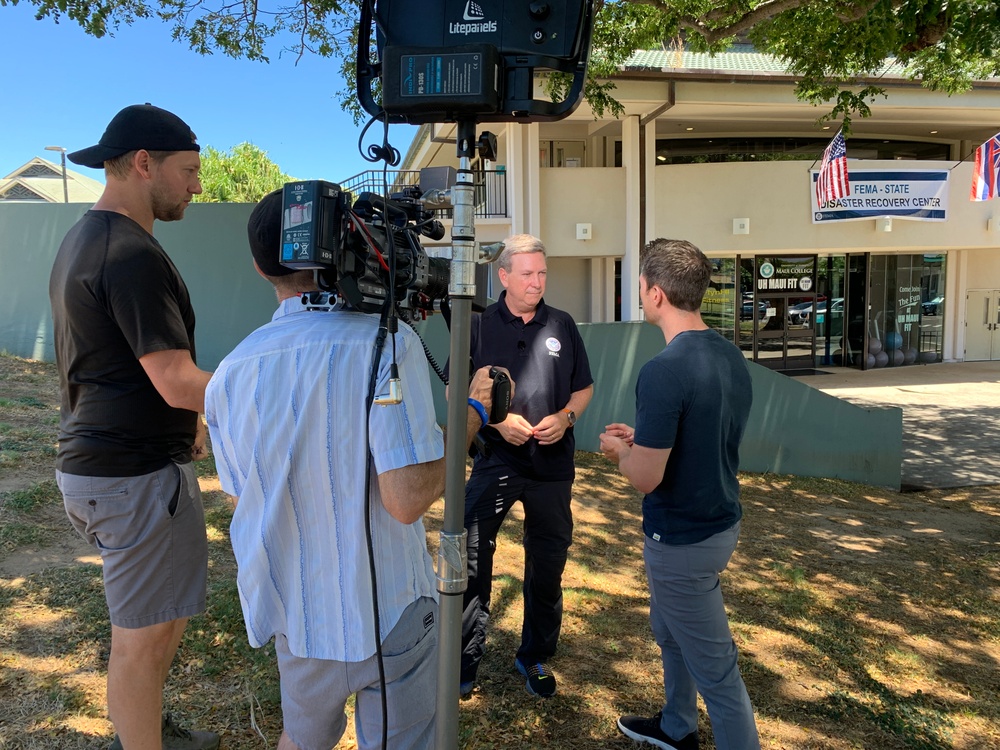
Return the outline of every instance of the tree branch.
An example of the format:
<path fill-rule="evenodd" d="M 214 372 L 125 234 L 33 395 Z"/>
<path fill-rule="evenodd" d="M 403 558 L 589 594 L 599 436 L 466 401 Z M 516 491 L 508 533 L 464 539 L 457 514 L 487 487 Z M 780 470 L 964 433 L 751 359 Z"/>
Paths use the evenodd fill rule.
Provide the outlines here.
<path fill-rule="evenodd" d="M 711 44 L 739 34 L 766 20 L 785 12 L 814 3 L 817 0 L 769 0 L 746 12 L 736 4 L 714 9 L 700 16 L 678 16 L 676 20 L 679 26 L 696 32 Z M 670 0 L 628 0 L 633 3 L 652 7 L 662 13 L 669 15 L 674 11 Z M 726 19 L 735 19 L 718 26 L 713 23 Z"/>

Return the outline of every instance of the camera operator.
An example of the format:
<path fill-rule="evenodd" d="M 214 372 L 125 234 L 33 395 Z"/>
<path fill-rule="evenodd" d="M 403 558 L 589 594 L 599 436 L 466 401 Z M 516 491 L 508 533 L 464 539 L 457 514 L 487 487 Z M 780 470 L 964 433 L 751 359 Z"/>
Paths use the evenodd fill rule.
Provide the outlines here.
<path fill-rule="evenodd" d="M 271 322 L 254 331 L 221 363 L 206 392 L 206 413 L 223 489 L 237 499 L 230 538 L 239 567 L 238 585 L 250 645 L 260 648 L 273 637 L 278 659 L 284 728 L 278 750 L 330 750 L 346 730 L 345 702 L 356 693 L 355 720 L 358 748 L 379 748 L 383 718 L 373 619 L 372 591 L 366 542 L 365 489 L 371 492 L 371 531 L 378 596 L 390 747 L 432 748 L 436 692 L 437 603 L 435 578 L 421 516 L 441 495 L 445 481 L 443 434 L 435 419 L 427 367 L 419 340 L 410 328 L 401 324 L 393 345 L 403 397 L 398 405 L 368 407 L 366 398 L 379 316 L 345 309 L 305 309 L 300 295 L 318 290 L 311 271 L 294 271 L 278 263 L 281 230 L 282 192 L 267 195 L 251 213 L 247 231 L 256 270 L 275 287 L 279 306 Z M 471 441 L 491 407 L 489 368 L 483 367 L 471 379 L 467 431 Z M 376 394 L 388 390 L 392 342 L 388 341 L 379 368 Z M 366 487 L 370 462 L 378 477 Z"/>

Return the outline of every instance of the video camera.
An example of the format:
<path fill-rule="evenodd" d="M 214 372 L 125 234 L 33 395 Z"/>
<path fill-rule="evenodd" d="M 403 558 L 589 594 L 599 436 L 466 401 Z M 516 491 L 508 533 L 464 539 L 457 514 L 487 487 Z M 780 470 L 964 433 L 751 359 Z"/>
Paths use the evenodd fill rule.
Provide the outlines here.
<path fill-rule="evenodd" d="M 388 295 L 393 294 L 397 309 L 409 313 L 411 318 L 431 313 L 448 294 L 451 262 L 448 258 L 430 257 L 420 243 L 421 236 L 437 241 L 444 237 L 446 230 L 422 197 L 427 191 L 419 185 L 404 186 L 386 198 L 371 192 L 361 192 L 356 200 L 338 184 L 317 180 L 284 184 L 280 260 L 283 266 L 299 270 L 316 269 L 318 286 L 326 292 L 335 292 L 356 310 L 367 313 L 380 311 Z M 422 169 L 421 184 L 440 193 L 454 180 L 454 170 Z"/>

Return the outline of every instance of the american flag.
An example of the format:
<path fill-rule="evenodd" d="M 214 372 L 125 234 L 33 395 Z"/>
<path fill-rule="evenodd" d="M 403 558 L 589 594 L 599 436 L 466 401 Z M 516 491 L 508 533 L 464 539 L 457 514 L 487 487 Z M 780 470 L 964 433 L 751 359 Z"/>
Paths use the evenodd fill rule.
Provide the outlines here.
<path fill-rule="evenodd" d="M 975 150 L 975 162 L 970 197 L 971 201 L 985 201 L 998 196 L 998 168 L 1000 168 L 1000 133 L 988 140 Z"/>
<path fill-rule="evenodd" d="M 833 138 L 825 150 L 815 186 L 817 202 L 821 207 L 825 203 L 850 195 L 850 190 L 846 152 L 846 142 L 841 129 Z"/>

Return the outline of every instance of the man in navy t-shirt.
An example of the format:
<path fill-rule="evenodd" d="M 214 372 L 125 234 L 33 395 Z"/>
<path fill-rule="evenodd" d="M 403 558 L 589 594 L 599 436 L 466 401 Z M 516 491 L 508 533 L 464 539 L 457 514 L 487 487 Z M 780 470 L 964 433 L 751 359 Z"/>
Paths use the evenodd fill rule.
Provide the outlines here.
<path fill-rule="evenodd" d="M 736 548 L 742 514 L 737 476 L 740 445 L 752 403 L 751 379 L 743 353 L 702 321 L 700 307 L 713 270 L 708 259 L 690 242 L 658 239 L 648 244 L 640 255 L 640 295 L 647 321 L 662 329 L 667 347 L 642 368 L 636 386 L 636 428 L 615 422 L 601 436 L 601 448 L 634 487 L 645 493 L 643 504 L 644 557 L 651 596 L 650 621 L 661 652 L 666 702 L 654 717 L 621 716 L 618 728 L 632 739 L 663 748 L 697 749 L 698 745 L 696 695 L 700 691 L 707 706 L 717 748 L 721 750 L 760 750 L 753 710 L 737 664 L 737 650 L 730 631 L 718 579 Z"/>

